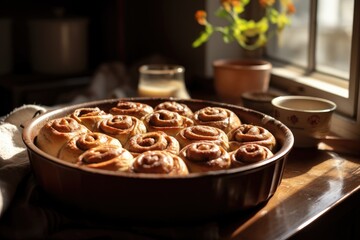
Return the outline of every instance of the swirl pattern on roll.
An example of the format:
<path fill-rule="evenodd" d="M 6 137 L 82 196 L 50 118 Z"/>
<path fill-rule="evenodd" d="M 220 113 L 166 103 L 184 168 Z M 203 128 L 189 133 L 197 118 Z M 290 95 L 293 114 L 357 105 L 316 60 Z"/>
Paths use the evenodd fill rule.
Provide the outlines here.
<path fill-rule="evenodd" d="M 210 126 L 198 125 L 194 125 L 196 126 L 192 126 L 182 129 L 176 136 L 176 138 L 180 144 L 181 149 L 182 148 L 189 144 L 196 142 L 203 141 L 210 141 L 214 142 L 218 145 L 223 147 L 226 151 L 229 147 L 228 140 L 228 138 L 225 132 L 218 128 Z"/>
<path fill-rule="evenodd" d="M 240 126 L 241 122 L 238 116 L 233 112 L 231 110 L 219 107 L 205 107 L 195 112 L 193 116 L 195 126 L 196 125 L 204 125 L 216 127 L 222 130 L 226 133 L 239 126 Z"/>
<path fill-rule="evenodd" d="M 178 175 L 187 175 L 189 172 L 187 167 L 183 160 L 178 156 L 169 152 L 165 151 L 148 151 L 141 154 L 136 157 L 130 171 L 137 173 L 145 173 L 149 174 L 151 173 L 155 174 Z"/>
<path fill-rule="evenodd" d="M 87 108 L 79 108 L 74 111 L 70 116 L 83 125 L 87 127 L 91 131 L 95 130 L 96 124 L 101 120 L 111 117 L 111 114 L 109 114 L 97 107 L 91 107 Z"/>
<path fill-rule="evenodd" d="M 134 136 L 130 138 L 125 147 L 127 149 L 135 156 L 136 156 L 147 151 L 164 150 L 170 152 L 174 154 L 179 154 L 180 146 L 178 142 L 174 137 L 170 136 L 165 133 L 161 131 L 157 131 L 155 132 L 148 132 L 143 134 L 139 134 Z"/>
<path fill-rule="evenodd" d="M 193 114 L 192 110 L 185 104 L 173 101 L 168 101 L 158 104 L 154 109 L 155 111 L 160 110 L 168 110 L 174 112 L 176 112 L 181 115 L 190 118 L 192 118 Z"/>
<path fill-rule="evenodd" d="M 149 105 L 143 103 L 137 102 L 123 101 L 119 101 L 116 106 L 111 108 L 109 112 L 114 115 L 124 115 L 133 116 L 139 119 L 140 119 L 146 115 L 153 112 L 153 108 Z"/>
<path fill-rule="evenodd" d="M 189 118 L 182 116 L 178 113 L 166 110 L 159 110 L 154 112 L 147 115 L 142 119 L 146 127 L 148 132 L 155 131 L 162 131 L 171 136 L 175 136 L 180 130 L 186 127 L 191 126 L 193 125 L 193 121 Z"/>
<path fill-rule="evenodd" d="M 110 118 L 106 119 L 105 119 L 99 122 L 97 126 L 97 131 L 101 132 L 116 138 L 120 141 L 122 145 L 125 145 L 128 140 L 133 136 L 147 132 L 146 127 L 142 121 L 137 118 L 133 116 L 123 115 L 115 115 Z"/>
<path fill-rule="evenodd" d="M 87 133 L 91 131 L 81 124 L 78 123 L 75 119 L 68 117 L 53 119 L 47 122 L 40 130 L 37 136 L 36 140 L 36 144 L 40 149 L 49 154 L 55 157 L 57 156 L 61 147 L 68 141 L 72 138 L 77 135 Z"/>
<path fill-rule="evenodd" d="M 58 157 L 68 162 L 75 163 L 77 162 L 80 155 L 87 150 L 103 145 L 113 145 L 118 147 L 122 147 L 122 146 L 118 139 L 112 137 L 102 133 L 96 132 L 90 132 L 84 134 L 78 135 L 72 138 L 66 143 L 62 147 L 59 152 Z"/>
<path fill-rule="evenodd" d="M 112 145 L 101 145 L 95 148 L 91 148 L 79 156 L 77 164 L 81 166 L 89 168 L 106 170 L 115 171 L 128 172 L 134 160 L 134 159 L 131 153 L 125 149 L 121 147 Z"/>
<path fill-rule="evenodd" d="M 255 125 L 249 124 L 243 124 L 236 128 L 234 129 L 227 134 L 229 139 L 230 151 L 232 151 L 236 149 L 242 145 L 249 143 L 255 143 L 266 147 L 272 151 L 275 149 L 276 145 L 276 140 L 272 133 L 263 127 Z"/>
<path fill-rule="evenodd" d="M 238 148 L 234 151 L 230 152 L 230 156 L 232 167 L 239 167 L 247 164 L 259 162 L 269 158 L 273 156 L 273 153 L 266 147 L 261 145 L 249 143 L 244 145 L 243 145 Z"/>
<path fill-rule="evenodd" d="M 221 170 L 230 168 L 231 164 L 229 153 L 222 147 L 213 142 L 201 141 L 203 142 L 197 142 L 190 144 L 186 146 L 181 150 L 179 155 L 184 161 L 188 167 L 190 172 L 206 172 L 210 171 Z"/>

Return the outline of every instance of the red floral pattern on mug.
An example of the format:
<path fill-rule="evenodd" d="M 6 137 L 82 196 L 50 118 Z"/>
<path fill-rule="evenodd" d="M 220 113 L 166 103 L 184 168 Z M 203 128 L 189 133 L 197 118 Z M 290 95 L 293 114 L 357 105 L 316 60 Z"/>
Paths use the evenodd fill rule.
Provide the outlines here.
<path fill-rule="evenodd" d="M 318 115 L 312 115 L 308 117 L 307 121 L 311 126 L 315 126 L 319 124 L 320 122 L 320 116 Z"/>
<path fill-rule="evenodd" d="M 299 121 L 298 117 L 296 115 L 292 115 L 288 117 L 287 120 L 293 124 L 294 125 Z"/>

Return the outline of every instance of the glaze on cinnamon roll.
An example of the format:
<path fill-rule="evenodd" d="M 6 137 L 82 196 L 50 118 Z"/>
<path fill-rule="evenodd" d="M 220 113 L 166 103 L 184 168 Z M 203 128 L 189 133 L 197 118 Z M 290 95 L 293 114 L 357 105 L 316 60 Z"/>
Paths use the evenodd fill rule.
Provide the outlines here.
<path fill-rule="evenodd" d="M 260 126 L 258 126 L 250 124 L 243 124 L 229 132 L 227 135 L 229 139 L 230 151 L 232 151 L 236 149 L 242 145 L 249 143 L 255 143 L 266 147 L 272 151 L 275 149 L 276 144 L 276 140 L 272 133 L 271 133 L 266 129 Z"/>
<path fill-rule="evenodd" d="M 60 150 L 58 156 L 59 158 L 68 162 L 75 163 L 78 161 L 78 157 L 85 151 L 98 146 L 103 145 L 113 145 L 118 147 L 122 147 L 122 146 L 118 139 L 112 137 L 102 133 L 96 132 L 87 133 L 75 136 L 66 143 L 63 146 Z"/>
<path fill-rule="evenodd" d="M 273 153 L 266 147 L 256 144 L 249 143 L 244 145 L 243 145 L 238 148 L 234 151 L 230 152 L 231 166 L 234 167 L 238 167 L 243 166 L 247 164 L 258 162 L 269 158 L 273 156 Z"/>
<path fill-rule="evenodd" d="M 130 167 L 133 163 L 134 159 L 130 152 L 125 149 L 118 146 L 110 145 L 101 145 L 94 148 L 92 148 L 86 151 L 78 157 L 77 165 L 96 169 L 100 169 L 114 171 L 128 172 Z"/>
<path fill-rule="evenodd" d="M 49 154 L 55 157 L 57 156 L 60 149 L 64 144 L 72 138 L 77 135 L 86 133 L 90 132 L 86 127 L 78 123 L 75 119 L 67 117 L 63 117 L 65 118 L 60 118 L 51 120 L 46 123 L 40 130 L 37 136 L 36 140 L 36 144 L 40 149 Z"/>
<path fill-rule="evenodd" d="M 148 132 L 143 134 L 139 134 L 131 137 L 124 147 L 127 149 L 135 156 L 147 151 L 164 150 L 170 152 L 174 154 L 179 154 L 180 146 L 178 142 L 174 137 L 170 136 L 165 133 L 161 131 L 154 132 Z"/>
<path fill-rule="evenodd" d="M 204 125 L 216 127 L 222 130 L 226 133 L 227 133 L 231 130 L 237 127 L 241 124 L 241 122 L 238 116 L 233 112 L 228 109 L 223 108 L 219 107 L 206 107 L 204 108 L 199 110 L 195 112 L 193 116 L 194 124 L 197 125 Z"/>
<path fill-rule="evenodd" d="M 192 110 L 185 104 L 173 101 L 168 101 L 158 104 L 154 109 L 155 111 L 164 109 L 167 110 L 174 112 L 176 112 L 183 116 L 190 118 L 192 118 L 193 114 Z"/>
<path fill-rule="evenodd" d="M 162 131 L 171 136 L 175 136 L 180 130 L 186 127 L 191 126 L 193 125 L 193 121 L 189 118 L 180 115 L 180 114 L 166 110 L 159 110 L 154 112 L 147 115 L 142 119 L 148 131 L 148 132 L 155 131 Z"/>
<path fill-rule="evenodd" d="M 98 121 L 111 117 L 111 114 L 109 114 L 97 107 L 91 107 L 89 108 L 80 108 L 75 110 L 75 111 L 69 116 L 73 118 L 81 124 L 85 126 L 90 130 L 93 131 L 95 128 Z"/>
<path fill-rule="evenodd" d="M 213 142 L 208 142 L 204 141 L 202 142 L 197 142 L 190 144 L 186 146 L 181 150 L 179 155 L 184 161 L 188 167 L 190 172 L 205 172 L 210 171 L 221 170 L 230 168 L 231 164 L 229 153 L 222 147 L 218 145 Z"/>
<path fill-rule="evenodd" d="M 178 156 L 166 151 L 147 151 L 137 156 L 134 161 L 131 168 L 131 172 L 138 173 L 147 173 L 173 175 L 187 175 L 189 172 L 186 165 L 182 159 Z"/>
<path fill-rule="evenodd" d="M 123 101 L 119 101 L 116 106 L 110 109 L 110 113 L 114 115 L 126 115 L 133 116 L 139 119 L 148 114 L 153 112 L 153 108 L 149 105 L 143 103 L 135 102 Z"/>
<path fill-rule="evenodd" d="M 196 126 L 192 126 L 182 129 L 176 136 L 176 138 L 180 144 L 181 149 L 182 148 L 189 144 L 196 142 L 203 141 L 211 141 L 222 147 L 226 150 L 229 148 L 228 139 L 227 134 L 226 136 L 225 132 L 220 129 L 215 127 L 199 125 L 194 125 Z"/>
<path fill-rule="evenodd" d="M 139 119 L 135 117 L 126 115 L 115 115 L 110 118 L 106 119 L 105 119 L 99 122 L 97 126 L 97 131 L 101 132 L 118 139 L 121 143 L 124 146 L 129 139 L 133 136 L 134 136 L 138 134 L 146 133 L 146 128 L 143 122 Z"/>

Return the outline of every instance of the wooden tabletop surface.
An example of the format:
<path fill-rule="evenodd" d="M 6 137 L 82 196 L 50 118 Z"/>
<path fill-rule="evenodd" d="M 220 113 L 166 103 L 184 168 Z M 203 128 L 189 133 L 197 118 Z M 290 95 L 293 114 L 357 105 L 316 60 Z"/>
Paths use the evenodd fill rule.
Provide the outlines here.
<path fill-rule="evenodd" d="M 355 239 L 353 234 L 359 234 L 360 218 L 360 158 L 348 155 L 341 155 L 335 152 L 312 149 L 298 149 L 294 148 L 290 154 L 287 160 L 282 181 L 276 192 L 268 202 L 243 216 L 236 217 L 223 221 L 220 228 L 222 238 L 231 239 L 314 239 L 309 237 L 317 236 L 324 238 L 324 232 L 328 232 L 328 237 L 335 240 L 340 233 L 344 239 Z M 349 220 L 350 215 L 355 220 Z"/>

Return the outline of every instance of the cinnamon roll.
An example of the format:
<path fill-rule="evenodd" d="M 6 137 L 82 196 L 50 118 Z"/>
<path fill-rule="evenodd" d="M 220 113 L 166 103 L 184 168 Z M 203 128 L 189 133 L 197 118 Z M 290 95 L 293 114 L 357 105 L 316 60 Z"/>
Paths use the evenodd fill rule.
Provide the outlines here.
<path fill-rule="evenodd" d="M 205 172 L 210 171 L 221 170 L 230 168 L 231 164 L 229 153 L 222 147 L 218 145 L 213 142 L 208 142 L 204 141 L 202 142 L 196 142 L 188 145 L 183 148 L 180 152 L 179 156 L 183 159 L 187 166 L 190 172 Z"/>
<path fill-rule="evenodd" d="M 178 142 L 174 137 L 170 136 L 165 133 L 161 131 L 154 132 L 148 132 L 143 134 L 139 134 L 131 137 L 124 147 L 127 149 L 135 156 L 147 151 L 164 150 L 170 152 L 174 154 L 179 154 L 180 146 Z"/>
<path fill-rule="evenodd" d="M 85 126 L 90 130 L 93 131 L 95 128 L 98 121 L 111 117 L 111 115 L 109 114 L 97 107 L 90 107 L 88 108 L 80 108 L 75 110 L 70 116 L 80 123 Z"/>
<path fill-rule="evenodd" d="M 147 131 L 145 126 L 143 122 L 139 119 L 133 116 L 123 115 L 115 115 L 107 119 L 105 119 L 99 122 L 97 126 L 97 131 L 101 132 L 118 139 L 121 143 L 123 145 L 125 145 L 128 140 L 133 136 L 144 133 Z"/>
<path fill-rule="evenodd" d="M 90 132 L 84 134 L 78 135 L 69 140 L 68 142 L 63 145 L 59 152 L 58 157 L 63 160 L 68 162 L 75 163 L 77 162 L 79 156 L 88 149 L 96 147 L 102 145 L 113 145 L 118 147 L 122 147 L 122 146 L 118 139 L 112 137 L 102 133 L 96 132 Z"/>
<path fill-rule="evenodd" d="M 137 156 L 134 161 L 130 170 L 131 172 L 138 173 L 147 173 L 173 175 L 187 175 L 189 172 L 187 167 L 183 160 L 178 156 L 166 151 L 147 151 Z"/>
<path fill-rule="evenodd" d="M 123 101 L 119 101 L 116 106 L 110 109 L 110 113 L 114 115 L 126 115 L 133 116 L 139 119 L 148 114 L 153 112 L 153 108 L 149 105 L 143 103 L 137 102 Z"/>
<path fill-rule="evenodd" d="M 235 150 L 237 148 L 242 145 L 249 143 L 255 143 L 266 147 L 272 151 L 275 149 L 276 144 L 276 140 L 272 133 L 263 127 L 255 125 L 249 124 L 243 124 L 238 127 L 234 129 L 227 134 L 229 140 L 230 150 L 231 151 Z"/>
<path fill-rule="evenodd" d="M 158 104 L 154 109 L 155 111 L 164 109 L 167 110 L 174 112 L 176 112 L 183 116 L 190 118 L 192 118 L 193 114 L 192 110 L 185 104 L 173 101 L 168 101 Z"/>
<path fill-rule="evenodd" d="M 64 144 L 72 138 L 77 135 L 86 133 L 90 132 L 86 127 L 78 123 L 75 119 L 67 117 L 59 118 L 48 121 L 40 130 L 37 136 L 36 140 L 36 144 L 40 149 L 49 154 L 55 157 L 57 156 L 60 149 Z"/>
<path fill-rule="evenodd" d="M 197 125 L 204 125 L 216 127 L 222 130 L 226 133 L 227 133 L 231 130 L 237 127 L 241 124 L 241 122 L 239 118 L 235 113 L 228 109 L 219 107 L 205 107 L 195 112 L 193 116 L 194 124 Z"/>
<path fill-rule="evenodd" d="M 230 152 L 231 166 L 234 167 L 238 167 L 243 166 L 247 164 L 258 162 L 269 158 L 273 156 L 273 153 L 266 147 L 261 145 L 249 143 L 244 145 L 243 145 L 238 148 L 234 151 Z"/>
<path fill-rule="evenodd" d="M 189 144 L 196 142 L 203 141 L 210 141 L 214 142 L 218 145 L 223 147 L 226 151 L 229 147 L 227 134 L 226 136 L 225 132 L 218 128 L 209 126 L 199 125 L 194 125 L 196 126 L 191 126 L 183 129 L 176 135 L 176 139 L 177 139 L 179 143 L 181 148 L 182 148 Z"/>
<path fill-rule="evenodd" d="M 91 148 L 80 155 L 79 155 L 77 165 L 95 169 L 100 169 L 114 171 L 128 172 L 133 163 L 134 159 L 130 152 L 123 148 L 118 146 L 110 145 L 101 145 L 95 148 Z"/>
<path fill-rule="evenodd" d="M 191 126 L 193 125 L 193 121 L 189 118 L 182 116 L 176 112 L 172 112 L 168 110 L 159 110 L 154 112 L 147 115 L 142 119 L 149 132 L 154 131 L 162 131 L 171 136 L 175 136 L 180 130 L 186 127 Z"/>

